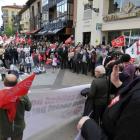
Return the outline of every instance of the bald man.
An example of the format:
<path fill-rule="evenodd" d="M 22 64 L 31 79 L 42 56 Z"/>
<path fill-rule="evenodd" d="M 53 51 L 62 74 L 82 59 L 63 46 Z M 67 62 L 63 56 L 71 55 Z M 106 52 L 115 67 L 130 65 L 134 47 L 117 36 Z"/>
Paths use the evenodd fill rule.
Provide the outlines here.
<path fill-rule="evenodd" d="M 94 110 L 93 116 L 90 117 L 94 118 L 98 125 L 99 123 L 99 119 L 102 120 L 102 116 L 106 106 L 107 102 L 107 92 L 108 88 L 107 81 L 105 73 L 105 69 L 102 65 L 95 67 L 95 74 L 96 78 L 92 81 L 90 89 L 88 94 L 88 98 L 85 105 L 84 116 L 88 116 L 88 114 L 92 111 L 90 110 Z"/>
<path fill-rule="evenodd" d="M 20 101 L 17 108 L 16 116 L 13 122 L 10 122 L 7 114 L 7 110 L 5 109 L 0 109 L 0 140 L 7 140 L 10 136 L 11 138 L 11 140 L 22 140 L 23 135 L 23 131 L 25 128 L 25 124 L 24 117 L 25 111 L 30 111 L 31 109 L 31 103 L 28 97 L 29 96 L 21 96 Z M 9 89 L 15 86 L 18 82 L 18 80 L 16 76 L 12 74 L 10 74 L 5 77 L 4 82 L 5 89 Z"/>

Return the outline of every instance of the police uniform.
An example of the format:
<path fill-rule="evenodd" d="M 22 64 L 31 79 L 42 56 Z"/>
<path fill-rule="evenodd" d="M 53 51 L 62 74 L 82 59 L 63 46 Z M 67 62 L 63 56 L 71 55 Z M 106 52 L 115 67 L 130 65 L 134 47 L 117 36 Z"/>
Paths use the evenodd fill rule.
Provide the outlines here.
<path fill-rule="evenodd" d="M 132 82 L 121 90 L 111 102 L 111 104 L 109 105 L 104 113 L 102 123 L 102 129 L 98 126 L 94 120 L 90 119 L 86 121 L 83 125 L 82 130 L 82 135 L 85 139 L 86 140 L 140 140 L 140 77 L 138 77 Z"/>

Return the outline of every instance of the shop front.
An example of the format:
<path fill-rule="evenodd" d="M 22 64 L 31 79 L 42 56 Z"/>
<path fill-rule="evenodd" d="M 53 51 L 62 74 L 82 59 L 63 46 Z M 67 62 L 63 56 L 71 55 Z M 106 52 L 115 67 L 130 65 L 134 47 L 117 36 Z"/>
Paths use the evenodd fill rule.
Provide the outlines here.
<path fill-rule="evenodd" d="M 103 18 L 102 29 L 102 34 L 105 34 L 105 36 L 107 39 L 106 44 L 110 44 L 111 46 L 111 41 L 118 37 L 122 36 L 123 34 L 125 37 L 125 43 L 126 47 L 130 47 L 133 44 L 139 39 L 140 39 L 140 0 L 110 0 L 108 9 L 109 7 L 108 13 L 107 15 L 102 17 Z"/>

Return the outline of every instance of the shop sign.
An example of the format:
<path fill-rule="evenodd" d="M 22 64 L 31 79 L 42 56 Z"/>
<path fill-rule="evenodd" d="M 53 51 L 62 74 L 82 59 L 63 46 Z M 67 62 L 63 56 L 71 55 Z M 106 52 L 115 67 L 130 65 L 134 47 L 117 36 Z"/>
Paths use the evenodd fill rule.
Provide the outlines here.
<path fill-rule="evenodd" d="M 96 30 L 97 30 L 101 31 L 102 29 L 102 24 L 101 23 L 97 23 L 96 26 Z"/>
<path fill-rule="evenodd" d="M 135 5 L 131 4 L 129 3 L 131 2 L 127 3 L 127 5 L 123 7 L 124 10 L 126 14 L 122 14 L 120 15 L 114 14 L 103 17 L 103 20 L 107 22 L 107 21 L 111 21 L 124 19 L 128 18 L 139 17 L 140 15 L 140 11 L 135 12 L 131 13 L 129 13 L 130 11 L 134 6 Z"/>

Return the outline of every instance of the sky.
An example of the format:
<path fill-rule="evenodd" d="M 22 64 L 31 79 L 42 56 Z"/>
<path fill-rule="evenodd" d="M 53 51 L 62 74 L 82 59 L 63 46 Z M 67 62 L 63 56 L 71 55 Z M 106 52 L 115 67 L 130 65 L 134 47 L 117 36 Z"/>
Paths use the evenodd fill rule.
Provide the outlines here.
<path fill-rule="evenodd" d="M 2 24 L 2 19 L 1 14 L 2 16 L 1 6 L 9 5 L 13 5 L 15 3 L 18 5 L 26 5 L 24 4 L 28 1 L 26 0 L 0 0 L 0 27 Z"/>

